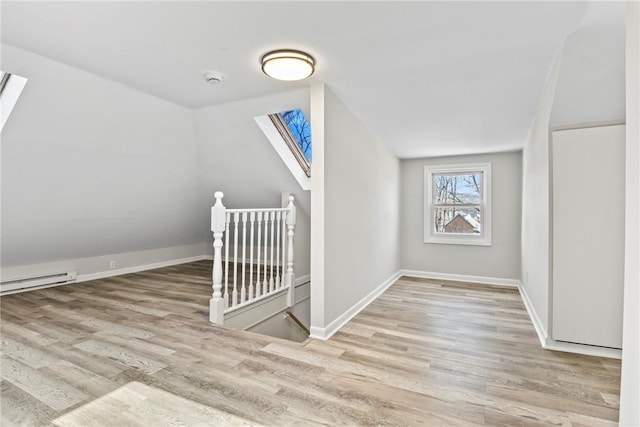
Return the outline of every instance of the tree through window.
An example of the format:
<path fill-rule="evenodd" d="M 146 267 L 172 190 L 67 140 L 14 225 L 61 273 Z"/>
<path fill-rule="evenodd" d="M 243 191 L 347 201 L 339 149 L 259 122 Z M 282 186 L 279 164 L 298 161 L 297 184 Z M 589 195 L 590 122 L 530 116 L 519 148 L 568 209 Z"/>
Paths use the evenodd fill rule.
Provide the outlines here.
<path fill-rule="evenodd" d="M 439 174 L 433 175 L 434 195 L 434 224 L 436 232 L 443 233 L 457 233 L 476 234 L 480 233 L 482 220 L 481 215 L 481 190 L 482 174 L 477 173 L 473 174 L 455 174 L 451 175 Z"/>
<path fill-rule="evenodd" d="M 425 166 L 425 243 L 444 243 L 490 245 L 490 164 L 476 164 L 472 165 Z"/>
<path fill-rule="evenodd" d="M 311 163 L 312 158 L 311 155 L 311 128 L 303 112 L 299 109 L 285 111 L 280 113 L 301 150 L 307 160 Z"/>
<path fill-rule="evenodd" d="M 309 178 L 311 175 L 311 163 L 312 155 L 311 130 L 309 122 L 301 109 L 294 109 L 274 114 L 270 114 L 269 117 L 296 159 L 300 166 Z"/>

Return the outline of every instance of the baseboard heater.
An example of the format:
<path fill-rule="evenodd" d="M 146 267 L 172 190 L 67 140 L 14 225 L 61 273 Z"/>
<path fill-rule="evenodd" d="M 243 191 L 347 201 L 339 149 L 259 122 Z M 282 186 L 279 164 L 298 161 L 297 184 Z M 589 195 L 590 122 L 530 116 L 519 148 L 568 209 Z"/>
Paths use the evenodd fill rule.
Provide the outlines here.
<path fill-rule="evenodd" d="M 75 282 L 77 275 L 76 271 L 69 271 L 67 272 L 50 274 L 27 278 L 8 281 L 4 281 L 0 283 L 0 295 L 8 293 L 12 293 L 28 289 L 56 285 L 60 285 Z"/>

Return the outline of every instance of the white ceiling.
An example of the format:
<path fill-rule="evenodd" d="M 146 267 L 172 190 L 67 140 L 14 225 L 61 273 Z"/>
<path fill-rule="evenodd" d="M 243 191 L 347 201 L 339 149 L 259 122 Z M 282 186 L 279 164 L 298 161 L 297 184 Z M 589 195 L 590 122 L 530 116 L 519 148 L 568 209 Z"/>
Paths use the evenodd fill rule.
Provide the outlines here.
<path fill-rule="evenodd" d="M 18 2 L 2 1 L 2 41 L 103 76 L 192 109 L 284 91 L 318 81 L 325 82 L 395 154 L 402 158 L 497 151 L 521 148 L 528 133 L 538 99 L 552 61 L 565 40 L 587 14 L 588 4 L 583 2 L 258 2 Z M 305 50 L 317 58 L 317 72 L 310 80 L 296 83 L 275 82 L 262 74 L 258 62 L 262 53 L 279 47 Z M 223 83 L 216 86 L 206 84 L 201 76 L 205 70 L 218 70 L 226 75 Z"/>

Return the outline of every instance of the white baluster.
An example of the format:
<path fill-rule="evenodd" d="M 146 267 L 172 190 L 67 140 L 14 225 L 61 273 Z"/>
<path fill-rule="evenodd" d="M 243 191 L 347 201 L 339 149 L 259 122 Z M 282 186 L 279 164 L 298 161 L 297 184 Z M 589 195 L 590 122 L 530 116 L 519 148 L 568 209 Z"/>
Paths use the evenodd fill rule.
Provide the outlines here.
<path fill-rule="evenodd" d="M 280 237 L 281 233 L 280 231 L 282 227 L 282 211 L 277 211 L 276 220 L 276 259 L 275 268 L 276 272 L 275 283 L 275 289 L 280 289 L 280 274 L 279 270 L 280 264 Z M 284 239 L 283 242 L 284 244 Z"/>
<path fill-rule="evenodd" d="M 270 254 L 270 267 L 269 288 L 269 292 L 274 292 L 274 230 L 275 216 L 275 212 L 271 212 L 270 219 L 270 245 L 271 249 Z"/>
<path fill-rule="evenodd" d="M 234 219 L 234 250 L 233 273 L 233 283 L 232 302 L 231 306 L 233 307 L 238 304 L 237 279 L 237 263 L 238 241 L 238 234 L 239 212 L 234 212 L 233 221 Z"/>
<path fill-rule="evenodd" d="M 226 210 L 222 203 L 223 193 L 217 191 L 214 195 L 216 201 L 214 205 L 211 209 L 211 229 L 213 233 L 214 243 L 213 241 L 214 255 L 212 278 L 213 283 L 212 286 L 213 292 L 210 301 L 210 312 L 209 317 L 211 323 L 222 324 L 224 320 L 224 312 L 225 306 L 223 296 L 221 292 L 222 286 L 222 256 L 221 251 L 223 244 L 223 233 L 225 229 L 225 222 Z"/>
<path fill-rule="evenodd" d="M 247 216 L 247 212 L 243 212 L 242 215 L 242 274 L 240 302 L 244 303 L 246 299 L 246 295 L 245 278 L 246 273 L 245 269 L 246 259 L 246 230 Z"/>
<path fill-rule="evenodd" d="M 261 287 L 262 289 L 260 277 L 261 268 L 260 270 L 261 252 L 261 231 L 263 216 L 263 212 L 258 212 L 257 215 L 258 226 L 257 235 L 257 267 L 256 290 L 256 295 L 257 297 L 261 296 Z"/>
<path fill-rule="evenodd" d="M 281 287 L 286 287 L 285 274 L 286 276 L 286 261 L 287 239 L 287 231 L 286 220 L 288 212 L 284 211 L 282 215 L 282 227 L 281 225 L 282 243 L 281 249 L 282 255 L 282 262 L 280 266 L 281 282 Z"/>
<path fill-rule="evenodd" d="M 254 239 L 254 231 L 255 213 L 253 210 L 250 214 L 250 256 L 249 263 L 250 261 L 249 268 L 249 300 L 252 300 L 254 296 L 253 275 L 253 259 L 254 245 L 253 247 Z"/>
<path fill-rule="evenodd" d="M 225 220 L 225 238 L 227 242 L 227 245 L 225 245 L 225 277 L 224 292 L 225 308 L 229 308 L 229 293 L 228 289 L 229 273 L 229 239 L 230 241 L 229 235 L 230 229 L 229 225 L 230 223 L 231 213 L 226 211 Z"/>
<path fill-rule="evenodd" d="M 267 271 L 268 249 L 268 227 L 270 212 L 265 210 L 264 215 L 264 260 L 263 283 L 263 295 L 268 293 L 268 276 Z"/>
<path fill-rule="evenodd" d="M 294 230 L 296 222 L 296 209 L 294 203 L 294 196 L 289 196 L 289 211 L 287 214 L 286 222 L 287 226 L 287 235 L 288 239 L 287 244 L 287 268 L 285 284 L 289 289 L 287 298 L 289 307 L 293 306 L 294 300 L 294 276 L 295 278 L 294 269 Z"/>

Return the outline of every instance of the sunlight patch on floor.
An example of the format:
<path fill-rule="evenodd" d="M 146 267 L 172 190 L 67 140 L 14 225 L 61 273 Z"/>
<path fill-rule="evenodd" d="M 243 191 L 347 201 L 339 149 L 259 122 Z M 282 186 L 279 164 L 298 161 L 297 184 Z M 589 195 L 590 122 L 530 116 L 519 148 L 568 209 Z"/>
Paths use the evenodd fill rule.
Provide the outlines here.
<path fill-rule="evenodd" d="M 55 419 L 53 425 L 63 427 L 80 427 L 109 425 L 126 426 L 145 426 L 186 425 L 193 426 L 204 425 L 227 426 L 237 426 L 256 425 L 255 423 L 222 411 L 195 402 L 159 389 L 137 382 L 131 382 L 97 399 Z"/>

